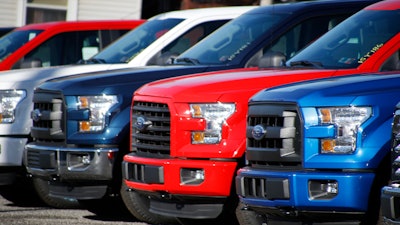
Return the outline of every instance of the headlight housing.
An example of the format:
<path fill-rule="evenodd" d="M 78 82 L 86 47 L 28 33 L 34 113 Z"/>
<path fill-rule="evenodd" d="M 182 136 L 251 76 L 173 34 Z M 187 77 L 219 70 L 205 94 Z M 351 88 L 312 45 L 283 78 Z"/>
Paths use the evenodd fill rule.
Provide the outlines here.
<path fill-rule="evenodd" d="M 329 153 L 346 154 L 354 152 L 356 144 L 358 129 L 362 123 L 364 123 L 367 119 L 371 117 L 372 113 L 372 109 L 369 107 L 332 107 L 328 108 L 318 108 L 319 120 L 320 124 L 331 124 L 335 125 L 336 135 L 334 138 L 327 138 L 321 140 L 321 153 Z"/>
<path fill-rule="evenodd" d="M 22 101 L 26 96 L 26 91 L 24 90 L 0 90 L 0 123 L 13 123 L 15 119 L 15 110 L 18 103 Z"/>
<path fill-rule="evenodd" d="M 202 118 L 206 121 L 206 126 L 205 130 L 199 131 L 192 131 L 192 144 L 215 144 L 220 142 L 221 138 L 222 130 L 222 126 L 226 119 L 234 113 L 235 109 L 235 104 L 231 103 L 211 103 L 209 104 L 190 104 L 190 110 L 192 118 Z"/>
<path fill-rule="evenodd" d="M 97 132 L 102 131 L 105 127 L 106 122 L 106 118 L 108 114 L 111 107 L 118 103 L 118 98 L 114 95 L 101 95 L 97 96 L 78 96 L 78 109 L 89 109 L 89 120 L 79 121 L 79 132 Z"/>

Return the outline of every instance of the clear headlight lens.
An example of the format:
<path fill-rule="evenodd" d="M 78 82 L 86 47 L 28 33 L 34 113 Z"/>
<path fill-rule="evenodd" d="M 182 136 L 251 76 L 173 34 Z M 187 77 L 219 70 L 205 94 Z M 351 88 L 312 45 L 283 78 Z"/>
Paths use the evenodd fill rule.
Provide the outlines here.
<path fill-rule="evenodd" d="M 79 132 L 96 132 L 101 131 L 105 128 L 106 118 L 108 112 L 111 107 L 118 103 L 117 96 L 113 95 L 103 95 L 99 96 L 78 96 L 78 109 L 89 109 L 90 113 L 89 120 L 87 121 L 79 121 Z"/>
<path fill-rule="evenodd" d="M 203 118 L 206 122 L 206 126 L 205 130 L 199 131 L 192 131 L 192 144 L 212 144 L 219 143 L 221 139 L 222 127 L 223 123 L 225 122 L 227 118 L 233 114 L 235 110 L 235 104 L 227 103 L 216 103 L 212 104 L 190 104 L 190 108 L 191 114 L 193 118 Z"/>
<path fill-rule="evenodd" d="M 344 154 L 351 153 L 355 150 L 356 146 L 357 135 L 359 126 L 364 122 L 370 117 L 372 113 L 372 109 L 369 107 L 334 107 L 330 108 L 318 108 L 319 118 L 320 124 L 331 124 L 335 125 L 336 129 L 336 137 L 331 139 L 321 139 L 321 153 L 335 153 Z"/>
<path fill-rule="evenodd" d="M 0 123 L 13 123 L 15 119 L 15 110 L 18 103 L 22 101 L 26 96 L 26 91 L 24 90 L 0 90 Z"/>

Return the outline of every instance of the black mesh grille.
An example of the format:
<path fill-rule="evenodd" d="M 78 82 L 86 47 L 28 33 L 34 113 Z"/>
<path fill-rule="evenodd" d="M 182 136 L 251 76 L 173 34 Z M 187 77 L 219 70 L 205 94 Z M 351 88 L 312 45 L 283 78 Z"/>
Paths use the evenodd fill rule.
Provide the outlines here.
<path fill-rule="evenodd" d="M 247 126 L 246 137 L 247 145 L 246 156 L 252 167 L 267 167 L 270 169 L 288 169 L 301 168 L 302 163 L 301 158 L 301 126 L 300 119 L 297 108 L 295 104 L 269 103 L 251 103 L 249 106 L 249 111 L 247 121 Z"/>
<path fill-rule="evenodd" d="M 132 150 L 136 152 L 139 155 L 154 158 L 164 158 L 169 157 L 170 151 L 170 115 L 168 107 L 166 104 L 153 103 L 147 102 L 134 102 L 134 105 L 132 109 Z"/>
<path fill-rule="evenodd" d="M 64 106 L 62 95 L 60 93 L 37 91 L 35 91 L 33 98 L 34 105 L 34 109 L 31 114 L 33 121 L 33 125 L 31 130 L 31 134 L 33 138 L 38 141 L 60 142 L 65 140 L 65 128 L 64 124 L 65 122 L 63 110 Z"/>

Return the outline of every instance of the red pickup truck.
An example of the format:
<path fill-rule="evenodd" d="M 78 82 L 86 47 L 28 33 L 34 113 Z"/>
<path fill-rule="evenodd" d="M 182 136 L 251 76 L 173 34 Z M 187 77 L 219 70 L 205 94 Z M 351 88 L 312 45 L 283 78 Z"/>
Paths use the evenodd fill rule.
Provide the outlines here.
<path fill-rule="evenodd" d="M 400 7 L 400 1 L 382 1 L 366 8 L 338 25 L 285 63 L 286 66 L 275 70 L 246 71 L 184 76 L 156 81 L 143 86 L 134 93 L 131 116 L 131 145 L 132 153 L 125 155 L 123 165 L 124 179 L 129 192 L 125 192 L 125 204 L 129 207 L 135 207 L 135 200 L 146 199 L 148 210 L 154 214 L 175 217 L 183 224 L 220 224 L 234 216 L 234 207 L 238 199 L 235 191 L 244 189 L 255 192 L 257 187 L 265 184 L 251 183 L 246 186 L 240 183 L 235 187 L 235 178 L 237 170 L 245 165 L 246 133 L 251 135 L 252 130 L 246 130 L 246 117 L 249 98 L 261 89 L 299 81 L 367 72 L 398 70 L 399 61 L 400 35 L 398 26 L 384 26 L 398 19 L 397 11 Z M 249 220 L 258 220 L 252 213 L 239 205 L 236 215 L 241 224 L 251 224 Z M 262 156 L 253 153 L 253 163 L 260 167 L 265 166 Z M 278 145 L 272 140 L 259 143 L 260 147 Z M 273 124 L 273 120 L 267 117 L 260 119 L 259 123 Z M 377 212 L 370 210 L 364 220 L 373 219 Z M 283 166 L 272 158 L 270 163 L 276 167 Z M 284 141 L 283 146 L 295 145 L 289 141 Z M 377 196 L 371 192 L 371 199 Z M 272 129 L 272 132 L 280 132 Z"/>
<path fill-rule="evenodd" d="M 104 21 L 101 20 L 97 21 L 62 21 L 32 24 L 17 28 L 0 38 L 0 71 L 12 69 L 16 69 L 36 67 L 46 67 L 62 65 L 73 64 L 82 59 L 87 59 L 130 30 L 145 22 L 145 20 L 110 20 Z"/>

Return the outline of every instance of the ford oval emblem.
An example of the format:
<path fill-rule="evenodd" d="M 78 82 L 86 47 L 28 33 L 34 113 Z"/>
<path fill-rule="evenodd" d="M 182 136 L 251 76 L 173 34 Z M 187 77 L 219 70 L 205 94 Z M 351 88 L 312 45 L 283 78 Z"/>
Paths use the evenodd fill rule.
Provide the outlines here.
<path fill-rule="evenodd" d="M 143 116 L 138 116 L 140 117 L 137 117 L 136 121 L 133 126 L 137 129 L 142 132 L 146 130 L 147 128 L 148 127 L 152 125 L 152 122 L 148 120 Z"/>
<path fill-rule="evenodd" d="M 31 114 L 31 119 L 32 117 L 33 121 L 38 122 L 41 118 L 42 115 L 40 109 L 34 109 Z"/>
<path fill-rule="evenodd" d="M 263 138 L 267 132 L 268 131 L 264 128 L 265 127 L 261 125 L 257 125 L 253 127 L 252 132 L 252 136 L 255 140 L 259 140 L 263 139 Z"/>

